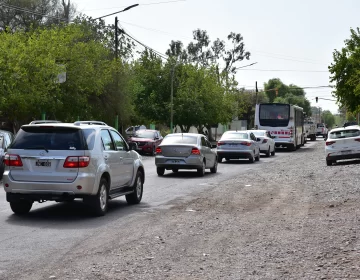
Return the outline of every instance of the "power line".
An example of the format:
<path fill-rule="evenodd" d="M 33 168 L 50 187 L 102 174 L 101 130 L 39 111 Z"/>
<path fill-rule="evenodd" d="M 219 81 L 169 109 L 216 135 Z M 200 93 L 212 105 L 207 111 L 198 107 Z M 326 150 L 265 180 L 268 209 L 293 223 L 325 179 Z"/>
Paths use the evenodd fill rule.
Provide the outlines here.
<path fill-rule="evenodd" d="M 0 6 L 4 6 L 3 7 L 19 11 L 26 13 L 32 14 L 34 15 L 38 15 L 44 17 L 55 19 L 60 21 L 66 21 L 66 19 L 58 17 L 46 15 L 41 13 L 29 10 L 21 7 L 9 5 L 7 4 L 1 4 L 0 2 Z"/>
<path fill-rule="evenodd" d="M 319 72 L 317 73 L 323 72 L 327 72 L 329 71 L 317 70 L 292 70 L 276 69 L 238 69 L 241 71 L 255 71 L 272 72 Z"/>

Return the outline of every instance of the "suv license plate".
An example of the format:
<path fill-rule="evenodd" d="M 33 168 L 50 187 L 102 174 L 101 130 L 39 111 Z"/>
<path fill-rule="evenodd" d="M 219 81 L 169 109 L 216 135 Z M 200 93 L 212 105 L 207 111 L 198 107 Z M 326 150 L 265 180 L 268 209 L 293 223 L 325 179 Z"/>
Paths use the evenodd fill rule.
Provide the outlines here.
<path fill-rule="evenodd" d="M 51 161 L 43 160 L 37 160 L 35 164 L 36 166 L 43 167 L 51 167 Z"/>

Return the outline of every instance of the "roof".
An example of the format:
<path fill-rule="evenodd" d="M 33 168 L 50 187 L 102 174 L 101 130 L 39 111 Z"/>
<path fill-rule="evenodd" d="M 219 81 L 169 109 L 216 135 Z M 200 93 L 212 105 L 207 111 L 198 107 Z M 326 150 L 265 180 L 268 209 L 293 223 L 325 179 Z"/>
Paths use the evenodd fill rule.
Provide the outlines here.
<path fill-rule="evenodd" d="M 231 130 L 224 132 L 224 134 L 229 132 L 232 133 L 247 133 L 251 131 L 249 130 Z"/>
<path fill-rule="evenodd" d="M 358 125 L 353 125 L 351 126 L 341 127 L 335 128 L 330 131 L 331 134 L 331 132 L 342 131 L 352 129 L 360 129 L 360 126 Z"/>
<path fill-rule="evenodd" d="M 203 136 L 202 134 L 194 133 L 174 133 L 166 135 L 169 136 L 182 136 L 180 135 L 192 136 L 196 137 Z"/>
<path fill-rule="evenodd" d="M 24 125 L 21 127 L 45 127 L 43 126 L 52 127 L 63 127 L 79 128 L 84 128 L 84 127 L 88 128 L 109 127 L 106 123 L 97 121 L 76 121 L 78 122 L 70 123 L 50 123 L 30 124 Z"/>

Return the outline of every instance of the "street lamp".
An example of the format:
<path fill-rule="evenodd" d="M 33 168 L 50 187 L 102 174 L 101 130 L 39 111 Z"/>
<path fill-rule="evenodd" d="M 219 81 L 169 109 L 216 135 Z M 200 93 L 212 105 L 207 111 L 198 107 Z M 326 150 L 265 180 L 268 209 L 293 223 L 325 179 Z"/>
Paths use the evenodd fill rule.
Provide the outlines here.
<path fill-rule="evenodd" d="M 118 57 L 118 47 L 119 43 L 118 34 L 118 19 L 119 18 L 115 17 L 115 54 L 116 60 Z M 135 7 L 140 5 L 138 4 L 133 4 L 120 11 L 105 15 L 94 19 L 94 20 L 101 19 L 105 17 L 106 17 L 120 13 L 127 11 Z"/>

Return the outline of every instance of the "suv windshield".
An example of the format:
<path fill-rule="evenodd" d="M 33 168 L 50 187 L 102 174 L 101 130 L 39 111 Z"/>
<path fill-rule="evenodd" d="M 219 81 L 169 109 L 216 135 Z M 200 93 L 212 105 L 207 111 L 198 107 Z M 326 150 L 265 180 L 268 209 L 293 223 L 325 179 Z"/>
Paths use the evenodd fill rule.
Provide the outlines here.
<path fill-rule="evenodd" d="M 329 139 L 334 139 L 347 138 L 356 137 L 360 136 L 360 130 L 356 129 L 349 129 L 347 130 L 343 130 L 331 132 L 329 135 Z"/>
<path fill-rule="evenodd" d="M 134 137 L 141 138 L 145 138 L 154 139 L 155 137 L 155 133 L 150 131 L 142 131 L 140 130 L 136 132 L 134 136 Z"/>
<path fill-rule="evenodd" d="M 167 135 L 162 142 L 162 145 L 173 144 L 192 144 L 196 145 L 197 143 L 197 138 L 196 136 L 182 135 Z"/>
<path fill-rule="evenodd" d="M 290 109 L 290 105 L 288 104 L 273 103 L 271 104 L 260 104 L 259 115 L 259 121 L 261 126 L 282 127 L 284 127 L 288 125 L 289 121 Z"/>
<path fill-rule="evenodd" d="M 87 150 L 87 145 L 82 134 L 81 130 L 77 129 L 62 127 L 31 127 L 27 126 L 21 128 L 11 146 L 12 149 L 34 149 L 57 150 Z M 88 134 L 86 138 L 91 138 Z"/>

